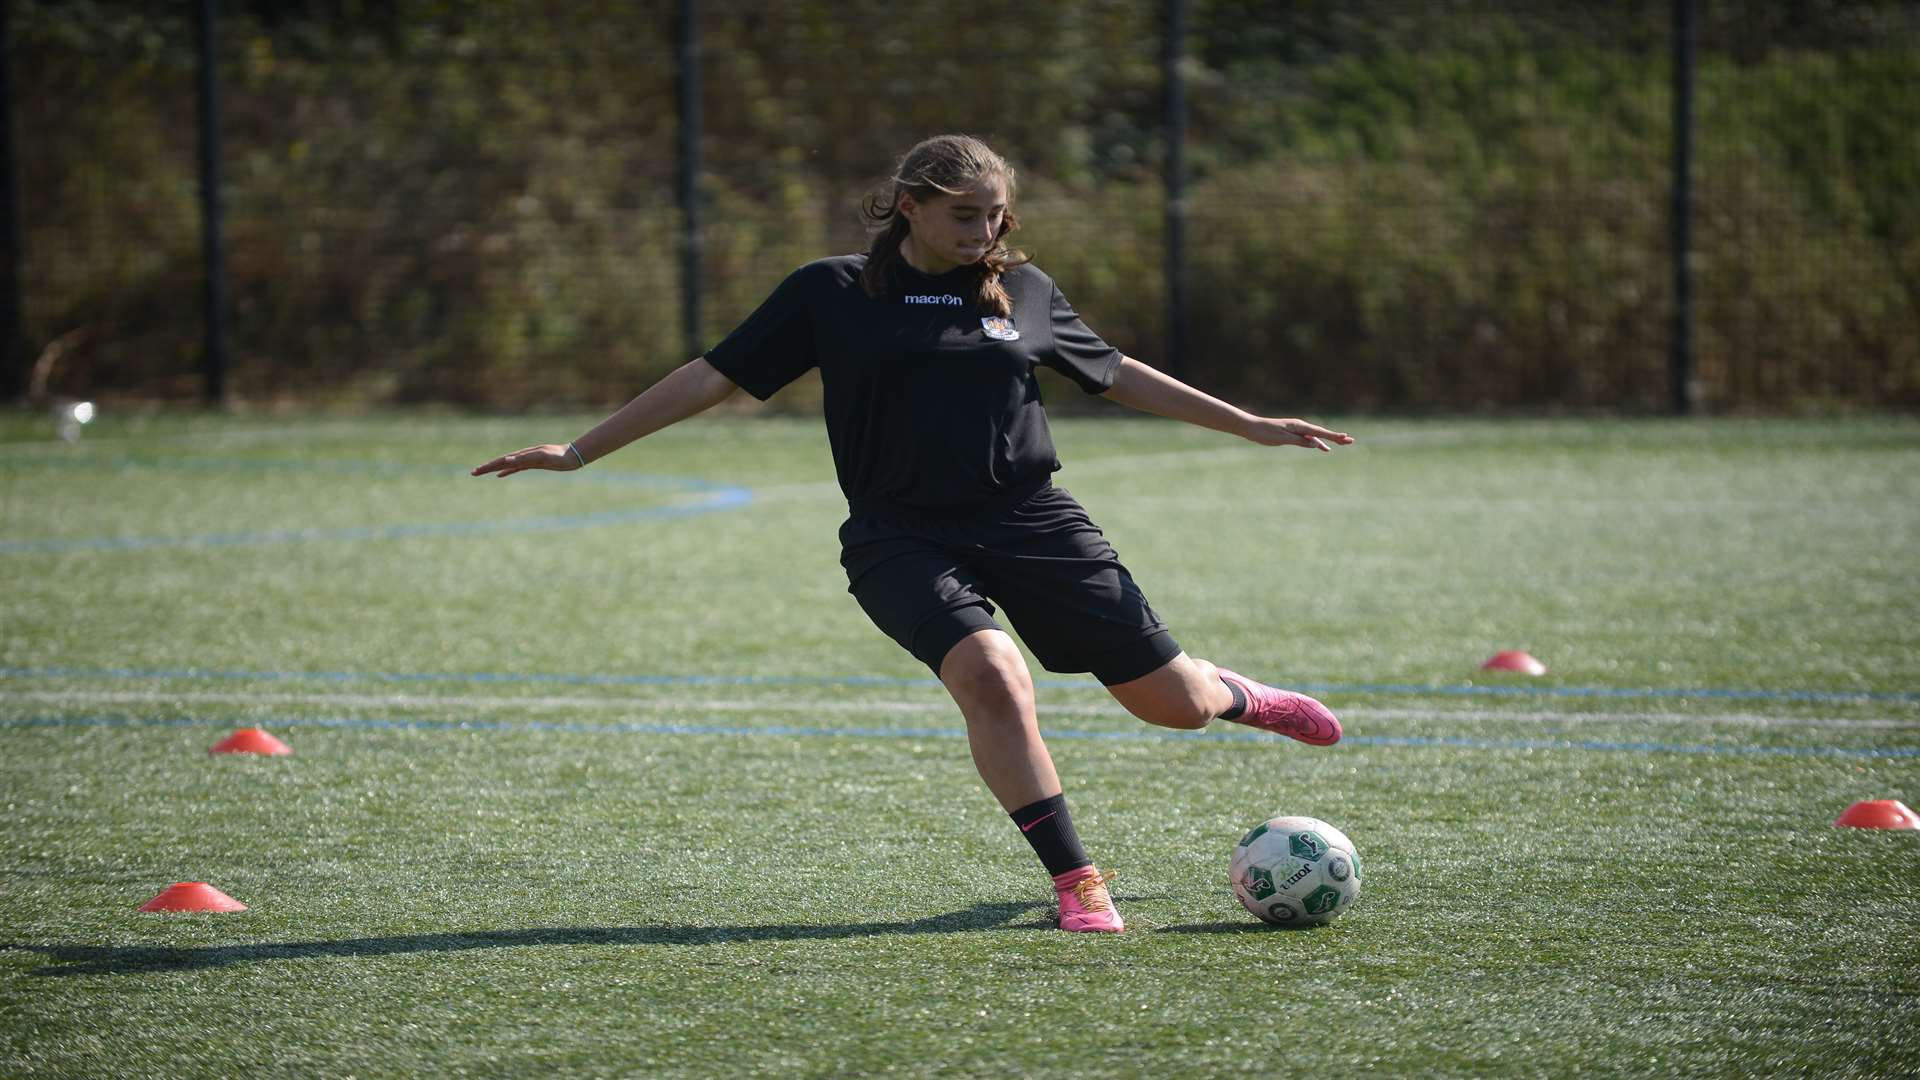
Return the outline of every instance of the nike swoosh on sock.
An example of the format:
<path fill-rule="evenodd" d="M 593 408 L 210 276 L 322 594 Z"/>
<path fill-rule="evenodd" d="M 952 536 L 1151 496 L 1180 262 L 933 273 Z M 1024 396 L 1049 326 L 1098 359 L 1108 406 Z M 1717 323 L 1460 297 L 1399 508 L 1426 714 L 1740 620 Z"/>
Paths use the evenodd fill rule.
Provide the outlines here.
<path fill-rule="evenodd" d="M 1043 822 L 1057 815 L 1057 811 L 1051 812 L 1032 822 L 1019 826 L 1023 833 L 1029 832 Z"/>

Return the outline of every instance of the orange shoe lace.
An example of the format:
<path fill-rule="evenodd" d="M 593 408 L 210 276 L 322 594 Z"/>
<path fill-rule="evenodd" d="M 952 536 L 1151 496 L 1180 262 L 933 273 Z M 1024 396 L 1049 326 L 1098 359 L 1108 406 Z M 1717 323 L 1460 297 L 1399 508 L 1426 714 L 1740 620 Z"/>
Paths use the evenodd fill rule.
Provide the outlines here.
<path fill-rule="evenodd" d="M 1072 886 L 1072 891 L 1084 910 L 1088 912 L 1095 912 L 1112 910 L 1112 903 L 1110 895 L 1105 887 L 1108 882 L 1114 879 L 1115 873 L 1100 871 L 1096 868 L 1094 873 L 1083 878 Z"/>

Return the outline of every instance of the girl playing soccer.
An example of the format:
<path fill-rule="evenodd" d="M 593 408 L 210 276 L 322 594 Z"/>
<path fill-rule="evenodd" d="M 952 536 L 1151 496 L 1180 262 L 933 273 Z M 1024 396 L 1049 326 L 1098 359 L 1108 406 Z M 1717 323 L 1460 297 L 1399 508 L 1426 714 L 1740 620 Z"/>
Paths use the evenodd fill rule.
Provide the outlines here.
<path fill-rule="evenodd" d="M 1354 439 L 1305 421 L 1255 416 L 1207 395 L 1115 350 L 1084 325 L 1050 278 L 1005 244 L 1014 228 L 1014 170 L 983 142 L 951 134 L 925 140 L 901 159 L 888 192 L 871 198 L 864 210 L 877 233 L 867 254 L 822 259 L 795 270 L 749 318 L 704 356 L 688 362 L 573 442 L 529 447 L 479 465 L 473 475 L 575 469 L 719 403 L 741 387 L 761 401 L 810 369 L 820 369 L 833 460 L 850 512 L 838 535 L 851 592 L 875 624 L 933 671 L 963 713 L 973 760 L 986 784 L 1053 877 L 1063 931 L 1121 931 L 1124 925 L 1099 872 L 1081 846 L 1037 722 L 1032 678 L 1022 653 L 994 618 L 997 604 L 1048 671 L 1092 673 L 1136 718 L 1168 728 L 1199 729 L 1218 717 L 1321 746 L 1337 742 L 1342 730 L 1332 711 L 1307 695 L 1267 686 L 1183 653 L 1085 509 L 1049 479 L 1059 467 L 1034 371 L 1041 364 L 1122 405 L 1272 445 L 1330 449 Z"/>

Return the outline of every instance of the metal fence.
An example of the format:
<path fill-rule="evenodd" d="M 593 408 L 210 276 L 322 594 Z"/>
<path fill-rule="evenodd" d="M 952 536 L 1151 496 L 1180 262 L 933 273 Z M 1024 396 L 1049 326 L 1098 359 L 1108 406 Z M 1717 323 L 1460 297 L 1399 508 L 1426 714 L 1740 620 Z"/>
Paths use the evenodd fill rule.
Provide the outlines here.
<path fill-rule="evenodd" d="M 857 202 L 911 142 L 958 129 L 986 136 L 1021 170 L 1019 245 L 1055 277 L 1094 327 L 1128 352 L 1248 403 L 1321 409 L 1722 411 L 1920 407 L 1920 5 L 1878 2 L 1473 2 L 1212 0 L 1012 2 L 689 0 L 434 3 L 426 0 L 228 0 L 161 6 L 124 0 L 14 0 L 7 12 L 5 169 L 4 390 L 10 394 L 367 405 L 438 402 L 507 409 L 617 402 L 723 334 L 799 262 L 865 247 Z"/>

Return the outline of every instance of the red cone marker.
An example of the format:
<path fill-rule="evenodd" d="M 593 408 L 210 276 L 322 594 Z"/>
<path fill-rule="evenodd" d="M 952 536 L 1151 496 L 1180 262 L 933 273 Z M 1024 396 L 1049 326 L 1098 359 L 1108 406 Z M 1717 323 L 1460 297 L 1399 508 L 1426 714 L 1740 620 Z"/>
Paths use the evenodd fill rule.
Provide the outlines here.
<path fill-rule="evenodd" d="M 180 882 L 169 887 L 138 909 L 143 912 L 235 912 L 247 910 L 247 906 L 204 882 Z"/>
<path fill-rule="evenodd" d="M 1835 827 L 1851 827 L 1881 829 L 1920 829 L 1920 815 L 1900 801 L 1888 799 L 1859 801 L 1848 807 L 1833 823 Z"/>
<path fill-rule="evenodd" d="M 1481 665 L 1481 670 L 1499 670 L 1516 672 L 1533 676 L 1544 675 L 1547 670 L 1545 665 L 1526 652 L 1518 650 L 1506 650 L 1497 653 Z"/>
<path fill-rule="evenodd" d="M 211 747 L 209 753 L 243 753 L 267 755 L 287 755 L 292 753 L 291 748 L 285 743 L 258 727 L 249 727 L 236 730 L 233 734 Z"/>

